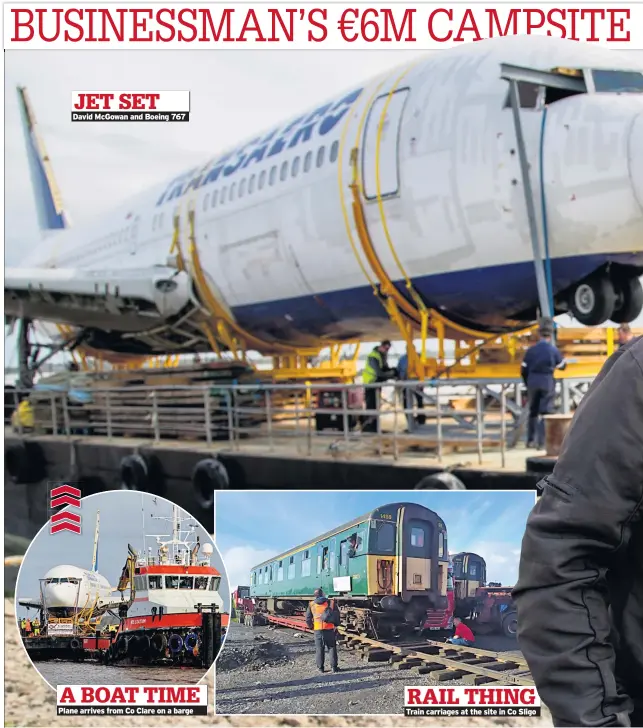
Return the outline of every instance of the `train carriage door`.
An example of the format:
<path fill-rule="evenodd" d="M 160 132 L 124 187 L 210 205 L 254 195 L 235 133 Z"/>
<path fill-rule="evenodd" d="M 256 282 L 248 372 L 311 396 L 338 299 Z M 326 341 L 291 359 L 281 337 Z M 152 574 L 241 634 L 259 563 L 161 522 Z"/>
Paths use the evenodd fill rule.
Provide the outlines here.
<path fill-rule="evenodd" d="M 378 196 L 378 174 L 379 176 L 379 196 L 383 198 L 396 195 L 399 191 L 399 140 L 404 108 L 409 92 L 409 88 L 402 88 L 391 93 L 386 93 L 376 98 L 371 107 L 364 130 L 362 164 L 362 175 L 364 195 L 367 200 L 375 200 Z"/>
<path fill-rule="evenodd" d="M 433 539 L 431 524 L 419 519 L 411 518 L 405 523 L 404 534 L 404 569 L 405 573 L 404 580 L 404 589 L 413 592 L 430 590 L 431 586 L 431 546 Z"/>

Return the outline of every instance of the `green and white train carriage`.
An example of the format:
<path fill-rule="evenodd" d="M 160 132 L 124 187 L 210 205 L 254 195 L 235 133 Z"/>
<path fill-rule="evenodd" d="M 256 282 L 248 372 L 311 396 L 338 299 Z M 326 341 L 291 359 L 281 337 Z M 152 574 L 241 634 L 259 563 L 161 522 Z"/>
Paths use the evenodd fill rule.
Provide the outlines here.
<path fill-rule="evenodd" d="M 254 567 L 251 572 L 250 589 L 258 611 L 274 614 L 291 615 L 301 613 L 306 609 L 316 588 L 321 587 L 327 596 L 336 597 L 345 627 L 375 632 L 381 636 L 387 631 L 395 633 L 403 626 L 418 626 L 428 611 L 447 609 L 448 550 L 446 526 L 438 514 L 423 506 L 413 503 L 392 503 L 374 510 Z"/>

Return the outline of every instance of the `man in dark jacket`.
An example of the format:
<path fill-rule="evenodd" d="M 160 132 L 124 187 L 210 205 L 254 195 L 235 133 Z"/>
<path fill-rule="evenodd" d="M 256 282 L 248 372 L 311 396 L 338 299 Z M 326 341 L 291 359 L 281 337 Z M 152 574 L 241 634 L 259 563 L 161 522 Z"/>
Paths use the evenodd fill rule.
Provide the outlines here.
<path fill-rule="evenodd" d="M 543 494 L 529 516 L 523 541 L 518 582 L 514 591 L 518 614 L 518 638 L 543 702 L 551 709 L 555 726 L 643 726 L 643 337 L 637 337 L 610 357 L 578 407 L 553 473 L 542 481 Z"/>
<path fill-rule="evenodd" d="M 317 588 L 314 593 L 315 599 L 309 603 L 306 615 L 306 622 L 309 629 L 313 629 L 314 633 L 317 669 L 321 672 L 325 672 L 325 651 L 327 648 L 330 654 L 331 668 L 334 673 L 339 672 L 336 636 L 336 629 L 340 623 L 340 613 L 335 600 L 329 601 L 324 594 L 321 588 Z"/>
<path fill-rule="evenodd" d="M 554 372 L 558 368 L 564 367 L 563 356 L 551 340 L 553 332 L 553 323 L 551 319 L 542 319 L 539 324 L 539 341 L 527 350 L 521 368 L 521 376 L 527 388 L 529 413 L 527 443 L 527 447 L 543 449 L 545 441 L 545 427 L 542 415 L 553 413 L 555 390 Z"/>

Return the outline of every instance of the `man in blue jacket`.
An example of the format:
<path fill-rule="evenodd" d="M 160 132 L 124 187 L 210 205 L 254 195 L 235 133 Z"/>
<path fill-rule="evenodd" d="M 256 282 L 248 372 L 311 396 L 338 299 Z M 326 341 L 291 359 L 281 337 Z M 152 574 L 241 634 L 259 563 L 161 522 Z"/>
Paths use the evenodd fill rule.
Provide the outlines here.
<path fill-rule="evenodd" d="M 564 368 L 565 364 L 562 354 L 552 342 L 553 324 L 552 319 L 541 319 L 539 327 L 539 341 L 528 349 L 522 362 L 521 373 L 522 378 L 527 388 L 529 413 L 527 441 L 527 447 L 543 449 L 545 441 L 545 426 L 541 415 L 552 414 L 554 407 L 555 385 L 554 373 L 557 368 Z"/>

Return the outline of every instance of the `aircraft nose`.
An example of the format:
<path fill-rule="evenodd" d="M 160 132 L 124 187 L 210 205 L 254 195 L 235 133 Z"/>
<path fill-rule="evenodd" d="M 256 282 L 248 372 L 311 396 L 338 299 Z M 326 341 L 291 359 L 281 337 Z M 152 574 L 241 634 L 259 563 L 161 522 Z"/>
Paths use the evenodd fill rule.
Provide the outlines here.
<path fill-rule="evenodd" d="M 52 608 L 69 607 L 73 607 L 76 599 L 76 593 L 74 585 L 68 584 L 49 584 L 45 589 L 45 597 L 47 606 Z"/>
<path fill-rule="evenodd" d="M 636 115 L 630 131 L 628 147 L 628 167 L 634 193 L 640 207 L 643 211 L 643 113 Z"/>

